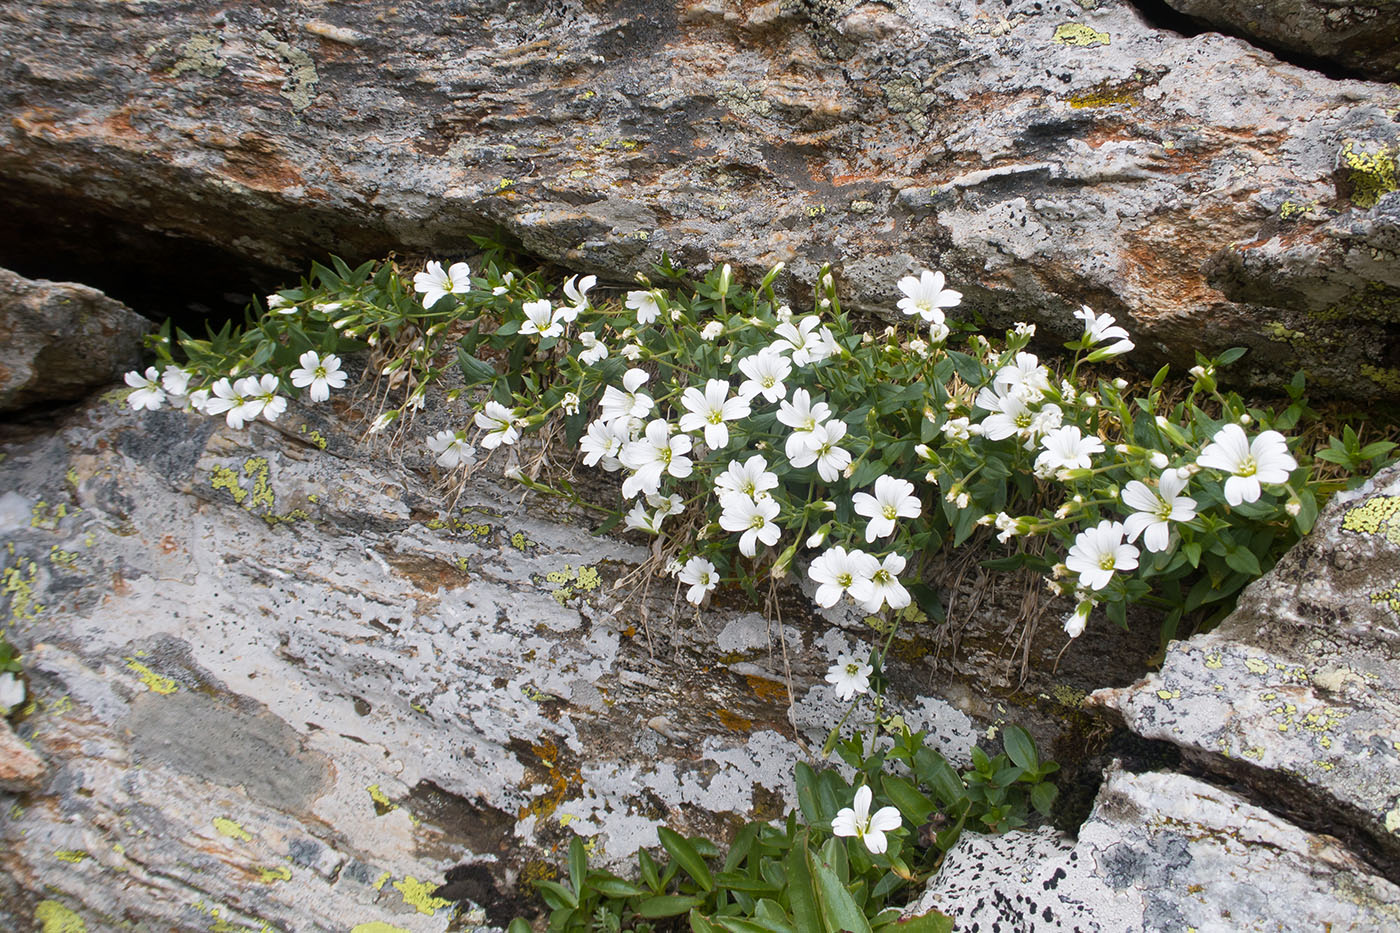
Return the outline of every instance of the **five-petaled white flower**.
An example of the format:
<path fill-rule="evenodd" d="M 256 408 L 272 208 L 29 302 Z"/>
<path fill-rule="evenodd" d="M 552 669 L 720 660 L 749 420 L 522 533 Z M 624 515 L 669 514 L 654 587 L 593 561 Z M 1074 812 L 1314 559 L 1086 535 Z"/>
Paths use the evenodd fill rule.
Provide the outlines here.
<path fill-rule="evenodd" d="M 807 389 L 799 388 L 794 391 L 792 399 L 781 403 L 777 417 L 778 421 L 794 429 L 785 442 L 785 452 L 789 459 L 799 452 L 812 446 L 816 429 L 831 416 L 831 408 L 824 402 L 813 403 Z"/>
<path fill-rule="evenodd" d="M 897 553 L 890 553 L 884 557 L 878 569 L 872 574 L 869 595 L 860 601 L 865 612 L 878 612 L 887 602 L 891 609 L 900 610 L 911 604 L 911 596 L 897 578 L 905 569 L 907 562 L 903 556 Z"/>
<path fill-rule="evenodd" d="M 475 458 L 475 449 L 468 443 L 465 430 L 454 431 L 445 429 L 428 438 L 428 447 L 437 455 L 435 463 L 450 470 L 464 463 L 470 464 Z"/>
<path fill-rule="evenodd" d="M 672 426 L 663 419 L 653 419 L 646 427 L 643 437 L 625 445 L 619 458 L 622 464 L 634 473 L 623 481 L 622 493 L 628 500 L 641 493 L 658 493 L 662 474 L 668 474 L 677 478 L 684 478 L 690 475 L 693 469 L 692 461 L 686 456 L 692 449 L 692 440 L 685 433 L 671 437 Z"/>
<path fill-rule="evenodd" d="M 628 435 L 626 418 L 610 422 L 596 420 L 590 423 L 585 436 L 580 439 L 579 445 L 582 452 L 585 465 L 590 466 L 601 465 L 605 471 L 614 472 L 620 469 L 622 465 L 619 459 L 623 447 L 631 439 Z"/>
<path fill-rule="evenodd" d="M 715 565 L 705 557 L 695 556 L 687 560 L 677 575 L 680 582 L 689 587 L 686 593 L 687 601 L 698 606 L 702 603 L 708 593 L 715 589 L 719 580 Z"/>
<path fill-rule="evenodd" d="M 758 542 L 768 545 L 777 544 L 782 530 L 775 520 L 779 515 L 780 507 L 772 497 L 766 496 L 756 500 L 736 495 L 722 499 L 723 510 L 719 522 L 720 526 L 727 531 L 741 533 L 739 544 L 740 553 L 749 558 L 755 555 Z"/>
<path fill-rule="evenodd" d="M 1250 442 L 1242 428 L 1236 424 L 1228 424 L 1223 427 L 1197 458 L 1198 465 L 1232 474 L 1225 482 L 1224 491 L 1227 502 L 1232 506 L 1257 501 L 1261 494 L 1261 483 L 1278 484 L 1286 483 L 1289 475 L 1297 466 L 1297 462 L 1288 451 L 1286 439 L 1277 431 L 1267 430 Z"/>
<path fill-rule="evenodd" d="M 869 676 L 873 671 L 873 667 L 856 656 L 844 653 L 839 655 L 825 676 L 826 682 L 834 685 L 837 698 L 844 702 L 856 695 L 869 692 Z"/>
<path fill-rule="evenodd" d="M 932 324 L 944 322 L 945 317 L 942 309 L 954 307 L 960 303 L 962 296 L 960 292 L 944 288 L 945 280 L 943 273 L 923 270 L 918 277 L 907 276 L 899 280 L 898 287 L 906 296 L 898 301 L 898 308 L 907 315 L 918 315 L 926 322 Z"/>
<path fill-rule="evenodd" d="M 1124 527 L 1122 523 L 1103 520 L 1094 527 L 1080 531 L 1065 561 L 1067 568 L 1078 574 L 1081 585 L 1091 590 L 1100 590 L 1109 585 L 1115 571 L 1127 571 L 1137 568 L 1139 551 L 1136 547 L 1124 543 Z"/>
<path fill-rule="evenodd" d="M 635 312 L 636 320 L 638 325 L 649 325 L 657 319 L 660 313 L 660 308 L 656 292 L 652 290 L 645 291 L 637 290 L 626 293 L 625 306 Z"/>
<path fill-rule="evenodd" d="M 331 387 L 338 389 L 345 386 L 348 377 L 341 369 L 341 359 L 333 353 L 321 358 L 315 350 L 307 350 L 299 357 L 300 367 L 289 374 L 292 385 L 297 388 L 310 388 L 309 397 L 314 402 L 328 401 Z"/>
<path fill-rule="evenodd" d="M 567 323 L 572 323 L 580 313 L 589 307 L 586 293 L 596 284 L 596 276 L 589 275 L 577 280 L 576 276 L 570 277 L 564 284 L 563 289 L 566 296 L 574 304 L 560 309 L 560 314 L 563 321 Z"/>
<path fill-rule="evenodd" d="M 873 795 L 869 785 L 864 785 L 856 791 L 852 807 L 841 809 L 832 822 L 832 833 L 837 836 L 859 838 L 871 854 L 881 854 L 886 851 L 888 844 L 885 833 L 901 828 L 902 818 L 898 810 L 891 806 L 884 807 L 873 814 L 869 813 Z"/>
<path fill-rule="evenodd" d="M 725 471 L 717 476 L 714 482 L 715 492 L 722 504 L 727 496 L 741 496 L 756 500 L 769 495 L 768 490 L 776 488 L 779 482 L 778 477 L 767 469 L 767 461 L 761 454 L 754 454 L 741 464 L 736 460 L 729 463 Z"/>
<path fill-rule="evenodd" d="M 637 500 L 624 518 L 627 530 L 639 530 L 651 535 L 659 535 L 664 514 L 660 512 L 649 512 L 643 501 Z"/>
<path fill-rule="evenodd" d="M 213 396 L 206 402 L 205 409 L 211 415 L 226 413 L 226 422 L 233 429 L 243 429 L 246 420 L 254 420 L 261 411 L 261 404 L 251 400 L 250 395 L 258 389 L 257 381 L 253 380 L 250 387 L 248 378 L 240 379 L 233 383 L 226 377 L 218 380 L 212 388 Z"/>
<path fill-rule="evenodd" d="M 593 365 L 608 357 L 609 350 L 605 342 L 600 339 L 591 330 L 580 333 L 578 338 L 584 349 L 577 357 L 580 363 L 589 366 Z"/>
<path fill-rule="evenodd" d="M 821 325 L 820 318 L 815 315 L 807 315 L 795 325 L 789 320 L 779 324 L 775 331 L 778 340 L 772 345 L 778 353 L 790 353 L 793 365 L 802 366 L 822 361 L 836 353 L 838 349 L 834 336 L 829 329 Z"/>
<path fill-rule="evenodd" d="M 606 387 L 601 402 L 601 421 L 610 422 L 622 418 L 643 418 L 650 412 L 654 404 L 653 399 L 645 393 L 639 391 L 641 387 L 650 377 L 643 369 L 629 369 L 624 375 L 622 391 L 613 386 Z"/>
<path fill-rule="evenodd" d="M 166 393 L 161 384 L 161 377 L 154 366 L 147 368 L 144 375 L 135 370 L 127 372 L 124 377 L 124 381 L 135 390 L 127 396 L 127 402 L 133 410 L 145 409 L 153 411 L 159 409 L 166 400 Z"/>
<path fill-rule="evenodd" d="M 429 261 L 426 265 L 426 271 L 417 273 L 414 278 L 415 291 L 423 293 L 423 307 L 430 309 L 447 294 L 461 294 L 470 290 L 470 268 L 464 261 L 452 264 L 448 270 L 444 271 L 439 261 Z"/>
<path fill-rule="evenodd" d="M 1180 495 L 1187 482 L 1186 478 L 1172 468 L 1162 473 L 1156 490 L 1137 480 L 1129 481 L 1120 493 L 1123 503 L 1136 511 L 1125 519 L 1124 525 L 1128 542 L 1135 541 L 1141 533 L 1146 548 L 1150 551 L 1159 552 L 1167 550 L 1169 543 L 1169 522 L 1188 522 L 1196 516 L 1196 501 L 1191 497 Z"/>
<path fill-rule="evenodd" d="M 279 380 L 275 375 L 265 374 L 256 379 L 256 390 L 253 397 L 259 404 L 259 412 L 268 422 L 274 422 L 285 411 L 287 404 L 287 399 L 276 394 L 279 387 Z"/>
<path fill-rule="evenodd" d="M 474 424 L 485 432 L 479 442 L 483 448 L 490 450 L 503 445 L 512 445 L 519 437 L 519 431 L 515 424 L 515 420 L 519 413 L 515 410 L 509 409 L 497 401 L 489 400 L 474 416 Z"/>
<path fill-rule="evenodd" d="M 167 366 L 164 370 L 161 377 L 161 386 L 171 399 L 173 405 L 175 400 L 187 395 L 189 382 L 192 375 L 190 371 L 174 366 Z"/>
<path fill-rule="evenodd" d="M 854 512 L 869 519 L 864 537 L 868 543 L 894 533 L 897 518 L 917 518 L 921 513 L 921 502 L 912 483 L 905 480 L 881 475 L 875 482 L 873 495 L 863 492 L 856 493 L 852 500 Z"/>
<path fill-rule="evenodd" d="M 703 430 L 706 444 L 711 450 L 721 450 L 729 443 L 729 431 L 726 423 L 749 415 L 751 410 L 748 400 L 742 396 L 728 397 L 730 386 L 727 380 L 709 379 L 703 392 L 695 387 L 688 387 L 682 395 L 681 402 L 686 411 L 679 419 L 680 430 L 687 432 Z"/>
<path fill-rule="evenodd" d="M 801 468 L 816 463 L 818 474 L 824 482 L 833 484 L 851 462 L 851 454 L 843 448 L 837 446 L 849 429 L 843 420 L 830 420 L 813 430 L 805 445 L 789 458 L 792 465 Z"/>
<path fill-rule="evenodd" d="M 1092 454 L 1104 452 L 1104 445 L 1097 436 L 1083 437 L 1079 426 L 1068 425 L 1049 432 L 1041 440 L 1043 450 L 1035 461 L 1035 469 L 1038 475 L 1049 475 L 1060 469 L 1088 469 L 1092 467 Z"/>
<path fill-rule="evenodd" d="M 1134 349 L 1134 345 L 1125 329 L 1116 325 L 1115 319 L 1107 313 L 1098 315 L 1085 304 L 1074 315 L 1084 322 L 1087 345 L 1093 346 L 1112 339 L 1115 342 L 1092 352 L 1091 358 L 1100 359 L 1125 353 Z"/>
<path fill-rule="evenodd" d="M 519 328 L 519 333 L 530 334 L 537 334 L 542 338 L 559 337 L 563 332 L 566 318 L 566 308 L 554 309 L 548 299 L 541 299 L 536 301 L 526 302 L 521 306 L 526 319 Z"/>
<path fill-rule="evenodd" d="M 1013 394 L 1028 403 L 1034 403 L 1040 400 L 1050 388 L 1050 371 L 1040 363 L 1036 355 L 1020 351 L 1013 362 L 1007 364 L 997 371 L 993 381 L 998 392 L 1004 394 Z"/>
<path fill-rule="evenodd" d="M 738 363 L 738 368 L 747 378 L 739 387 L 739 394 L 750 399 L 761 394 L 768 403 L 777 402 L 785 398 L 786 392 L 784 381 L 791 373 L 792 363 L 772 346 L 762 348 L 758 353 L 741 359 Z"/>
<path fill-rule="evenodd" d="M 871 581 L 881 565 L 877 558 L 859 549 L 854 549 L 849 552 L 839 545 L 829 549 L 812 561 L 808 571 L 809 577 L 819 585 L 813 597 L 820 607 L 834 606 L 843 593 L 849 592 L 854 601 L 863 602 L 869 598 L 872 592 Z"/>

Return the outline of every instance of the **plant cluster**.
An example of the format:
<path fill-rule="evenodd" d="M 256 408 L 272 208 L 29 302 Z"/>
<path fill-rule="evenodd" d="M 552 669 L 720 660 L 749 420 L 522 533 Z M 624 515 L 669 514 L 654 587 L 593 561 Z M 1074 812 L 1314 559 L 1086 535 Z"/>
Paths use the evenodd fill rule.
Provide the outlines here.
<path fill-rule="evenodd" d="M 26 695 L 26 686 L 21 676 L 22 668 L 17 654 L 2 632 L 0 634 L 0 718 L 7 716 L 22 704 Z"/>
<path fill-rule="evenodd" d="M 1139 394 L 1095 368 L 1134 349 L 1130 336 L 1111 316 L 1083 308 L 1068 362 L 1054 366 L 1027 350 L 1036 327 L 1020 323 L 995 342 L 946 316 L 962 299 L 935 271 L 902 278 L 893 288 L 908 326 L 861 332 L 841 308 L 833 275 L 821 273 L 811 313 L 796 313 L 774 295 L 778 266 L 753 288 L 741 287 L 725 265 L 693 284 L 667 262 L 623 296 L 597 301 L 593 276 L 567 279 L 559 296 L 544 279 L 491 263 L 475 278 L 465 263 L 428 263 L 409 285 L 390 263 L 349 268 L 337 260 L 332 268 L 317 265 L 301 287 L 276 293 L 250 328 L 175 339 L 185 362 L 175 363 L 168 328 L 156 344 L 165 369 L 128 374 L 133 408 L 174 402 L 241 424 L 281 414 L 290 388 L 321 401 L 346 382 L 336 353 L 368 346 L 387 400 L 372 432 L 412 415 L 454 362 L 467 388 L 483 395 L 469 423 L 433 435 L 427 446 L 443 469 L 470 471 L 480 451 L 511 447 L 530 431 L 577 450 L 584 465 L 620 474 L 622 501 L 608 521 L 656 538 L 656 558 L 697 606 L 722 582 L 749 590 L 786 575 L 800 554 L 823 607 L 847 597 L 868 612 L 918 605 L 936 619 L 942 608 L 922 574 L 928 555 L 990 529 L 1005 553 L 987 566 L 1040 571 L 1052 593 L 1074 599 L 1064 630 L 1078 637 L 1096 607 L 1123 625 L 1128 604 L 1145 601 L 1159 609 L 1169 635 L 1185 614 L 1228 611 L 1234 596 L 1312 525 L 1320 502 L 1342 483 L 1323 474 L 1290 431 L 1310 416 L 1299 373 L 1283 411 L 1253 406 L 1217 386 L 1216 373 L 1244 351 L 1199 358 L 1183 394 L 1171 394 L 1165 366 Z M 1350 427 L 1316 458 L 1359 473 L 1391 452 L 1388 440 L 1363 445 Z M 509 474 L 532 489 L 576 497 L 566 475 L 541 477 L 538 463 Z"/>

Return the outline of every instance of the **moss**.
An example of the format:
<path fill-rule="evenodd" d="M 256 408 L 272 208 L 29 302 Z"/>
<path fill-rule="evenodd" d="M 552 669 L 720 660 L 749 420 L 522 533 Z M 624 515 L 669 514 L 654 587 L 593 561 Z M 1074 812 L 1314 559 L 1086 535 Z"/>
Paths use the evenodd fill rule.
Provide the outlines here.
<path fill-rule="evenodd" d="M 1081 23 L 1064 23 L 1057 27 L 1053 36 L 1052 41 L 1057 44 L 1085 47 L 1105 46 L 1110 44 L 1110 34 L 1096 31 L 1090 27 Z"/>
<path fill-rule="evenodd" d="M 1383 144 L 1373 152 L 1359 151 L 1359 143 L 1349 140 L 1342 147 L 1341 160 L 1348 168 L 1348 180 L 1351 190 L 1350 200 L 1356 207 L 1366 209 L 1375 206 L 1382 196 L 1400 188 L 1400 175 L 1397 171 L 1396 155 L 1400 150 Z"/>
<path fill-rule="evenodd" d="M 1377 385 L 1391 393 L 1400 393 L 1400 370 L 1392 368 L 1377 367 L 1372 365 L 1363 363 L 1360 367 L 1361 374 L 1372 381 Z"/>

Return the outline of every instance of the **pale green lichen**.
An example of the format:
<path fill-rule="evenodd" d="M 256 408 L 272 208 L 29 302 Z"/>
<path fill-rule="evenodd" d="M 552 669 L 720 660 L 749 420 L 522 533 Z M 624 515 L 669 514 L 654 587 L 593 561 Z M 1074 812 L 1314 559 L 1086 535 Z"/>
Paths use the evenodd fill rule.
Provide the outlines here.
<path fill-rule="evenodd" d="M 265 30 L 259 33 L 258 38 L 264 45 L 286 61 L 289 67 L 287 75 L 279 95 L 291 102 L 293 111 L 298 113 L 307 108 L 315 96 L 319 78 L 315 63 L 307 53 L 275 38 L 271 33 Z"/>
<path fill-rule="evenodd" d="M 373 802 L 377 815 L 382 816 L 397 809 L 399 804 L 394 803 L 382 790 L 378 784 L 368 785 L 367 790 Z"/>
<path fill-rule="evenodd" d="M 1374 207 L 1383 195 L 1400 189 L 1400 174 L 1397 170 L 1397 148 L 1381 145 L 1373 152 L 1359 151 L 1360 144 L 1349 139 L 1343 146 L 1340 159 L 1349 169 L 1348 179 L 1351 189 L 1351 201 L 1357 207 L 1365 209 Z"/>
<path fill-rule="evenodd" d="M 1361 374 L 1389 392 L 1394 393 L 1400 393 L 1400 370 L 1378 367 L 1368 364 L 1362 364 L 1360 368 Z"/>
<path fill-rule="evenodd" d="M 58 860 L 74 864 L 80 864 L 84 861 L 92 857 L 90 853 L 85 850 L 57 850 L 54 854 Z"/>
<path fill-rule="evenodd" d="M 307 425 L 302 424 L 298 432 L 304 435 L 321 450 L 325 450 L 329 444 L 326 439 L 318 430 L 308 430 Z"/>
<path fill-rule="evenodd" d="M 223 46 L 223 39 L 216 33 L 194 35 L 181 46 L 178 59 L 168 72 L 173 77 L 178 77 L 188 72 L 194 72 L 205 78 L 212 78 L 217 76 L 225 66 L 225 62 L 220 53 Z"/>
<path fill-rule="evenodd" d="M 68 551 L 64 550 L 57 545 L 53 545 L 50 550 L 49 559 L 52 564 L 63 567 L 71 571 L 77 571 L 76 561 L 78 556 L 76 552 Z"/>
<path fill-rule="evenodd" d="M 215 490 L 223 489 L 228 491 L 236 503 L 243 503 L 249 493 L 239 484 L 239 475 L 236 471 L 221 465 L 217 465 L 212 469 L 210 484 Z"/>
<path fill-rule="evenodd" d="M 40 933 L 87 933 L 87 928 L 84 921 L 78 914 L 56 901 L 46 900 L 39 903 L 35 909 L 34 920 L 39 926 Z"/>
<path fill-rule="evenodd" d="M 251 841 L 252 837 L 238 822 L 224 817 L 217 817 L 212 820 L 212 824 L 219 834 L 240 841 Z"/>
<path fill-rule="evenodd" d="M 273 868 L 263 867 L 259 867 L 260 879 L 263 883 L 270 884 L 274 884 L 280 881 L 289 881 L 292 876 L 292 872 L 288 866 L 280 866 Z"/>
<path fill-rule="evenodd" d="M 359 924 L 352 928 L 351 933 L 411 933 L 406 928 L 398 927 L 382 921 L 372 921 Z"/>
<path fill-rule="evenodd" d="M 14 565 L 0 570 L 0 595 L 9 596 L 10 623 L 36 620 L 46 607 L 37 602 L 35 593 L 38 568 L 35 561 L 25 558 L 19 558 Z M 10 555 L 14 555 L 13 543 L 6 546 Z"/>
<path fill-rule="evenodd" d="M 1370 498 L 1360 505 L 1347 510 L 1344 514 L 1342 524 L 1343 530 L 1368 535 L 1383 535 L 1392 544 L 1400 545 L 1400 496 L 1377 496 Z"/>
<path fill-rule="evenodd" d="M 1057 44 L 1085 47 L 1105 46 L 1110 44 L 1110 35 L 1080 23 L 1064 23 L 1057 27 L 1051 40 Z"/>

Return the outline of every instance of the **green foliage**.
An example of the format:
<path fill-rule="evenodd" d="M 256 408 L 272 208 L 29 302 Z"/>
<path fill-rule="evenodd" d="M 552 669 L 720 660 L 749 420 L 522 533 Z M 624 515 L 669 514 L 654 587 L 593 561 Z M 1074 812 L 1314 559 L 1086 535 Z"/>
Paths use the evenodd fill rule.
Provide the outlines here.
<path fill-rule="evenodd" d="M 18 674 L 22 672 L 22 666 L 19 661 L 19 656 L 12 644 L 8 641 L 3 632 L 0 632 L 0 673 L 9 673 Z"/>

